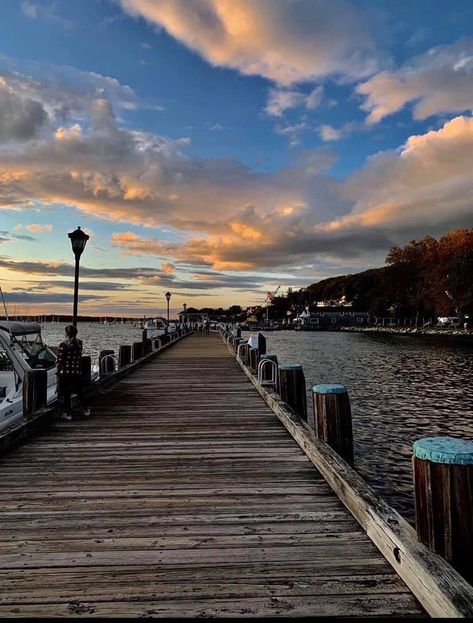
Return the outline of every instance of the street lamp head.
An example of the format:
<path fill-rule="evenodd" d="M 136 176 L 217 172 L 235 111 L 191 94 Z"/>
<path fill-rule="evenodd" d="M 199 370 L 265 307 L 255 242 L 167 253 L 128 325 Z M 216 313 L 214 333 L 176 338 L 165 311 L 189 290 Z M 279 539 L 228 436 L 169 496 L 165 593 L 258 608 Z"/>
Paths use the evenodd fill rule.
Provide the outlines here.
<path fill-rule="evenodd" d="M 165 295 L 166 298 L 169 303 L 169 299 L 170 300 L 172 295 L 171 294 L 170 292 L 166 292 Z"/>
<path fill-rule="evenodd" d="M 187 304 L 184 303 L 183 306 L 184 311 L 188 310 L 187 309 Z"/>
<path fill-rule="evenodd" d="M 71 241 L 72 249 L 76 257 L 80 257 L 85 248 L 86 244 L 90 237 L 85 232 L 81 230 L 80 225 L 75 231 L 68 233 L 68 237 L 69 237 Z"/>

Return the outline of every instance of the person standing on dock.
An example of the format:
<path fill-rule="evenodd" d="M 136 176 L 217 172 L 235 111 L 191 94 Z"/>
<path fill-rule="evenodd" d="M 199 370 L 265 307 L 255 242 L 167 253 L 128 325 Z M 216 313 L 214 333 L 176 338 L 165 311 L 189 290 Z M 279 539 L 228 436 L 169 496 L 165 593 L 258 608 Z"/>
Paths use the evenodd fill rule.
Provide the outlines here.
<path fill-rule="evenodd" d="M 210 323 L 208 319 L 206 319 L 204 323 L 204 331 L 205 335 L 209 335 L 210 331 Z"/>
<path fill-rule="evenodd" d="M 69 421 L 72 419 L 72 393 L 76 393 L 83 410 L 85 416 L 90 415 L 90 410 L 86 404 L 83 389 L 83 385 L 81 363 L 82 350 L 83 346 L 81 340 L 77 338 L 77 326 L 70 325 L 65 327 L 65 338 L 59 346 L 56 364 L 57 368 L 58 390 L 58 396 L 62 399 L 63 405 L 63 412 L 60 418 Z"/>

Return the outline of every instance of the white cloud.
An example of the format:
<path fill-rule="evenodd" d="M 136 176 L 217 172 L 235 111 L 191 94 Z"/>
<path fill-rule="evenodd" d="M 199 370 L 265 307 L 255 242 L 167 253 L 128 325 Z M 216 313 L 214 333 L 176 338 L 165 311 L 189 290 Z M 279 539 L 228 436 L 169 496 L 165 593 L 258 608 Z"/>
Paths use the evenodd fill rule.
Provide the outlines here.
<path fill-rule="evenodd" d="M 320 137 L 321 135 L 322 140 L 326 142 L 339 140 L 341 138 L 342 134 L 341 130 L 333 127 L 329 125 L 322 125 L 319 129 Z"/>
<path fill-rule="evenodd" d="M 319 106 L 321 102 L 323 94 L 323 86 L 317 86 L 308 95 L 300 91 L 281 88 L 271 88 L 269 91 L 267 105 L 265 110 L 268 115 L 278 117 L 282 117 L 286 110 L 294 108 L 304 107 L 309 110 L 313 110 Z"/>
<path fill-rule="evenodd" d="M 362 11 L 344 0 L 334 0 L 330 2 L 274 0 L 193 0 L 190 8 L 188 0 L 121 0 L 122 7 L 132 15 L 142 17 L 161 28 L 199 54 L 213 65 L 233 68 L 246 75 L 258 75 L 284 86 L 303 81 L 315 81 L 330 75 L 340 75 L 353 79 L 373 73 L 375 66 L 372 41 L 366 31 Z"/>
<path fill-rule="evenodd" d="M 413 117 L 420 120 L 439 114 L 469 111 L 473 110 L 473 39 L 462 39 L 454 44 L 441 46 L 413 59 L 396 71 L 383 71 L 357 87 L 357 92 L 367 98 L 361 107 L 368 112 L 367 123 L 372 124 L 377 123 L 385 117 L 399 111 L 410 102 L 414 102 Z"/>

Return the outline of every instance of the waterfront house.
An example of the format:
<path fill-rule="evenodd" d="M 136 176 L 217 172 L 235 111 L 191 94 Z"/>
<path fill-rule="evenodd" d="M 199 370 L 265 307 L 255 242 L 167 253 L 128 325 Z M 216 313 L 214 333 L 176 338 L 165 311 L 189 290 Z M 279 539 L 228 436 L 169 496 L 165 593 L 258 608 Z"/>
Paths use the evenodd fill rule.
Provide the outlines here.
<path fill-rule="evenodd" d="M 333 307 L 322 307 L 318 306 L 316 310 L 303 312 L 295 321 L 303 329 L 327 329 L 345 326 L 356 326 L 360 327 L 367 326 L 370 321 L 370 316 L 368 312 L 364 311 L 357 311 L 350 308 L 347 310 L 345 306 Z"/>

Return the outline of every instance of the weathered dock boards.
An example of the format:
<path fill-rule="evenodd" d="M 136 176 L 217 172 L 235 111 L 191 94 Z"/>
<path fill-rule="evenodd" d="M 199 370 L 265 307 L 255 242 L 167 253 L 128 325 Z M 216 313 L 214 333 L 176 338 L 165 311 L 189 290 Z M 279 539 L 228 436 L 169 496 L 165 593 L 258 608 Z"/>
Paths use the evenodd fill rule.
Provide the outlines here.
<path fill-rule="evenodd" d="M 323 616 L 408 616 L 424 614 L 418 603 L 261 398 L 217 336 L 190 336 L 122 381 L 94 403 L 92 418 L 60 423 L 0 458 L 0 617 L 29 616 Z"/>

